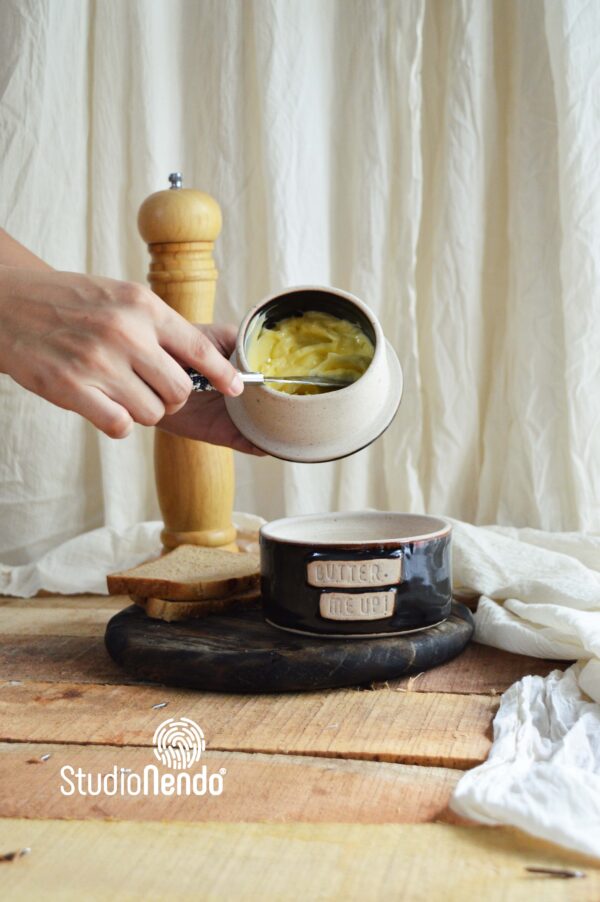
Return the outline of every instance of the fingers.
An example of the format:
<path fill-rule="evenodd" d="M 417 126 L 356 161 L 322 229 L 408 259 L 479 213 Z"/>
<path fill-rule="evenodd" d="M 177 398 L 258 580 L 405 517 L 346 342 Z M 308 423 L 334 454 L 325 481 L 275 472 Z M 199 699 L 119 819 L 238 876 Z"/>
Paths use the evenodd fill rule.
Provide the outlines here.
<path fill-rule="evenodd" d="M 155 426 L 165 416 L 165 406 L 155 393 L 141 380 L 134 375 L 125 373 L 121 383 L 117 389 L 113 386 L 105 390 L 93 385 L 79 385 L 71 394 L 65 393 L 61 396 L 60 405 L 79 413 L 112 438 L 124 438 L 131 432 L 134 422 L 147 426 Z"/>
<path fill-rule="evenodd" d="M 145 426 L 154 426 L 165 416 L 165 405 L 159 396 L 143 381 L 132 372 L 124 369 L 120 380 L 116 386 L 113 382 L 106 391 L 110 398 L 122 406 L 128 411 L 135 422 Z"/>
<path fill-rule="evenodd" d="M 164 349 L 185 364 L 203 373 L 222 394 L 233 396 L 240 395 L 244 387 L 239 375 L 233 366 L 219 351 L 204 332 L 190 324 L 182 317 L 172 314 L 166 320 L 159 332 L 160 343 Z"/>
<path fill-rule="evenodd" d="M 44 373 L 44 386 L 38 385 L 38 392 L 50 400 L 79 413 L 97 424 L 88 411 L 97 412 L 100 418 L 122 410 L 128 419 L 119 414 L 121 421 L 106 429 L 103 424 L 98 427 L 113 437 L 120 438 L 129 433 L 133 421 L 146 426 L 155 426 L 165 415 L 166 407 L 161 398 L 134 370 L 126 360 L 116 360 L 101 354 L 94 354 L 94 365 L 90 366 L 90 353 L 87 354 L 87 364 L 72 365 L 70 371 L 57 373 L 56 363 L 46 366 Z M 169 398 L 182 398 L 190 392 L 184 381 L 190 381 L 179 367 L 163 351 L 159 349 L 176 371 L 175 379 L 180 380 L 183 375 L 183 385 L 178 394 L 171 389 L 164 388 Z M 148 369 L 153 370 L 152 365 L 148 363 Z M 165 377 L 165 385 L 169 380 Z"/>
<path fill-rule="evenodd" d="M 144 286 L 70 273 L 34 273 L 26 270 L 6 287 L 11 304 L 0 304 L 0 366 L 23 386 L 54 403 L 83 415 L 108 435 L 121 438 L 130 431 L 134 422 L 153 426 L 167 414 L 173 414 L 185 407 L 191 391 L 191 382 L 178 362 L 203 372 L 220 392 L 229 395 L 239 395 L 244 388 L 239 375 L 226 358 L 233 348 L 236 332 L 226 327 L 214 327 L 204 332 L 189 323 Z"/>
<path fill-rule="evenodd" d="M 166 414 L 173 414 L 182 408 L 187 401 L 191 392 L 192 386 L 191 380 L 178 363 L 165 351 L 159 347 L 151 359 L 147 357 L 140 357 L 134 361 L 134 369 L 137 374 L 161 399 Z"/>
<path fill-rule="evenodd" d="M 94 426 L 110 437 L 116 439 L 125 438 L 131 431 L 133 427 L 133 419 L 124 407 L 106 395 L 99 389 L 93 386 L 79 386 L 71 397 L 68 392 L 61 395 L 60 405 L 81 415 L 91 422 Z"/>

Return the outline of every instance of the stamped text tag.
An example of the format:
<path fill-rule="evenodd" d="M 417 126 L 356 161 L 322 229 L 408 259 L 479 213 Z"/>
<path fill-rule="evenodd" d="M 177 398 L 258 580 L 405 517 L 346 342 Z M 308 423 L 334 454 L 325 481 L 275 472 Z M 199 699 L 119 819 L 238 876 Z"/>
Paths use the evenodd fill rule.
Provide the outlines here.
<path fill-rule="evenodd" d="M 320 598 L 320 613 L 323 618 L 331 620 L 347 621 L 362 620 L 378 620 L 393 617 L 396 591 L 393 589 L 385 592 L 361 593 L 322 592 Z"/>
<path fill-rule="evenodd" d="M 309 585 L 317 587 L 348 588 L 363 588 L 392 585 L 400 582 L 402 573 L 402 557 L 397 557 L 381 559 L 361 560 L 314 560 L 307 564 L 307 581 Z"/>

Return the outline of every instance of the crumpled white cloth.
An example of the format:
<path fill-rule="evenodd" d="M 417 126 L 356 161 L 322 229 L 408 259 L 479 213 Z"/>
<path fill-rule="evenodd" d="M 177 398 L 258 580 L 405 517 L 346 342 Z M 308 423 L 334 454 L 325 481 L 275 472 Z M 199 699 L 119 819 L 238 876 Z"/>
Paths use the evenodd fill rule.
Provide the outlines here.
<path fill-rule="evenodd" d="M 0 595 L 28 598 L 34 596 L 41 590 L 63 594 L 107 594 L 106 575 L 110 573 L 136 566 L 161 552 L 160 535 L 163 525 L 160 521 L 142 523 L 119 530 L 108 527 L 99 528 L 76 537 L 47 552 L 36 562 L 19 566 L 11 566 L 0 563 Z M 255 534 L 264 520 L 257 516 L 241 512 L 233 512 L 232 520 L 238 531 L 238 543 L 243 550 L 257 550 Z"/>
<path fill-rule="evenodd" d="M 600 857 L 600 705 L 585 699 L 578 686 L 581 664 L 576 664 L 564 673 L 557 670 L 545 677 L 528 676 L 511 686 L 503 696 L 494 724 L 494 741 L 487 762 L 467 772 L 456 787 L 450 807 L 459 814 L 490 825 L 507 824 L 546 840 L 592 855 Z"/>
<path fill-rule="evenodd" d="M 494 741 L 487 761 L 465 774 L 456 787 L 450 806 L 459 814 L 484 823 L 510 825 L 541 838 L 600 858 L 600 619 L 600 536 L 497 527 L 476 527 L 453 520 L 453 564 L 455 589 L 482 595 L 475 616 L 475 640 L 507 651 L 539 657 L 578 660 L 569 670 L 551 672 L 547 677 L 527 676 L 509 688 L 503 696 L 494 723 Z"/>

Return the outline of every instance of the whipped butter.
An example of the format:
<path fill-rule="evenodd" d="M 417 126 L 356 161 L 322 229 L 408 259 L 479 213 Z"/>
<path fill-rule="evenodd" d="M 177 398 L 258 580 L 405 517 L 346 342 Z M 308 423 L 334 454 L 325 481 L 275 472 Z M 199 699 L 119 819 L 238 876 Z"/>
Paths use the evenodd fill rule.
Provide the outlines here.
<path fill-rule="evenodd" d="M 374 356 L 374 344 L 357 324 L 321 311 L 308 311 L 300 315 L 282 319 L 269 328 L 262 327 L 249 343 L 245 353 L 251 370 L 269 376 L 331 376 L 355 382 L 365 371 Z M 293 394 L 321 393 L 330 389 L 315 386 L 293 385 L 271 386 L 277 390 Z"/>

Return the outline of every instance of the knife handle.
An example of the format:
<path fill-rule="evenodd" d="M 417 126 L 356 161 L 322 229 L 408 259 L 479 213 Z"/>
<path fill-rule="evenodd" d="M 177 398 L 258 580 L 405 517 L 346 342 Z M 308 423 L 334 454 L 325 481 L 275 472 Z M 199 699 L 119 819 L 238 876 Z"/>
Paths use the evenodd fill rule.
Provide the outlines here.
<path fill-rule="evenodd" d="M 217 391 L 207 377 L 192 368 L 186 368 L 186 372 L 192 382 L 192 391 L 196 392 Z"/>
<path fill-rule="evenodd" d="M 207 377 L 192 368 L 185 368 L 185 371 L 192 381 L 192 390 L 196 392 L 217 391 Z M 238 373 L 245 384 L 265 384 L 265 376 L 261 373 Z"/>

